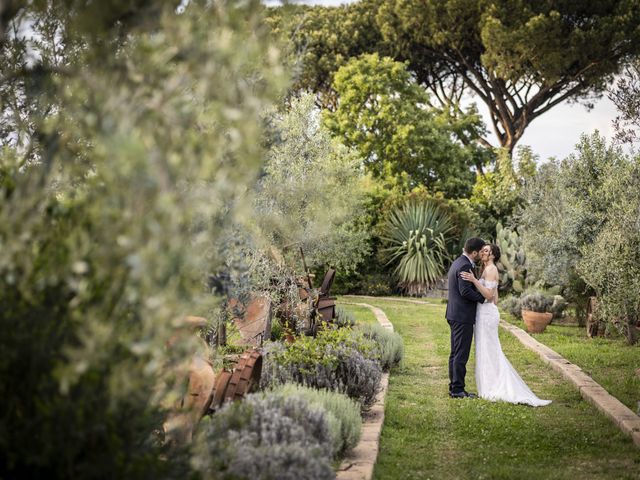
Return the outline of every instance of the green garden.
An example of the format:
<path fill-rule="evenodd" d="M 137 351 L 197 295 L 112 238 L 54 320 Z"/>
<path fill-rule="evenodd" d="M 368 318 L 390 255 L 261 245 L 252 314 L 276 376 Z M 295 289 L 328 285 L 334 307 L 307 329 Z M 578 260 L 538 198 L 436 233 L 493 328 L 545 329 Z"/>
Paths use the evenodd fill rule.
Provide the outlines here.
<path fill-rule="evenodd" d="M 358 0 L 339 6 L 224 0 L 9 1 L 0 2 L 0 330 L 0 478 L 326 479 L 342 475 L 340 464 L 356 450 L 387 374 L 385 416 L 373 478 L 386 479 L 640 478 L 640 449 L 576 389 L 502 328 L 499 336 L 506 355 L 534 391 L 554 402 L 545 408 L 447 398 L 449 330 L 444 318 L 447 270 L 469 237 L 478 236 L 500 247 L 500 309 L 503 320 L 521 328 L 584 371 L 635 414 L 640 416 L 640 154 L 640 4 L 625 0 L 595 2 Z M 614 104 L 610 132 L 586 131 L 572 140 L 574 150 L 568 156 L 544 158 L 523 140 L 531 122 L 541 123 L 565 103 L 589 105 L 600 97 Z M 385 330 L 363 302 L 384 310 L 396 331 Z M 541 314 L 545 325 L 533 330 L 529 313 Z"/>

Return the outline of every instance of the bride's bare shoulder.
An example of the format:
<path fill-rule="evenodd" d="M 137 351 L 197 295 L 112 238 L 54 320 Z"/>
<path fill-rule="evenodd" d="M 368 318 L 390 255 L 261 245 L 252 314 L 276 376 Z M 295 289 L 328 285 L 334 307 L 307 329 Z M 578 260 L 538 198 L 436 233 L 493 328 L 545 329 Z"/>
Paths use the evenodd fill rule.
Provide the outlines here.
<path fill-rule="evenodd" d="M 486 268 L 485 273 L 486 278 L 487 276 L 487 280 L 497 280 L 499 277 L 498 270 L 496 266 L 495 265 L 491 265 Z"/>

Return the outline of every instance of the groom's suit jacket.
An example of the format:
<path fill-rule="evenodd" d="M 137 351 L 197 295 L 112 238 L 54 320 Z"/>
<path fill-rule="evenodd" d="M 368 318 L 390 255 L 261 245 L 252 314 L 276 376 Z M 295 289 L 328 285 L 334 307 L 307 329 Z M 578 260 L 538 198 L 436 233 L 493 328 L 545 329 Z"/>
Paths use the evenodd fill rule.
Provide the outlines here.
<path fill-rule="evenodd" d="M 475 320 L 477 304 L 484 302 L 484 298 L 472 283 L 464 280 L 460 276 L 460 272 L 465 271 L 473 273 L 473 266 L 470 260 L 466 256 L 462 255 L 454 261 L 449 270 L 448 275 L 448 301 L 446 311 L 446 318 L 448 321 L 468 324 L 474 324 Z"/>

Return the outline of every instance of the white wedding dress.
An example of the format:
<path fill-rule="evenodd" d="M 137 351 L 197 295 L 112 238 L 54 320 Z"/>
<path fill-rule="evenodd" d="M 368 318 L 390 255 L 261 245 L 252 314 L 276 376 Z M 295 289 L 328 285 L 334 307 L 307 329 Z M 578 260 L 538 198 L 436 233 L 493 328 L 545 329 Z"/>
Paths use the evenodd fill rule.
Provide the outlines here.
<path fill-rule="evenodd" d="M 511 403 L 524 404 L 535 406 L 544 406 L 550 404 L 552 400 L 542 400 L 533 393 L 521 378 L 503 353 L 499 339 L 498 332 L 500 317 L 497 306 L 492 302 L 478 304 L 474 334 L 475 340 L 475 356 L 476 360 L 475 373 L 476 383 L 479 397 L 491 401 L 503 401 Z M 495 288 L 498 283 L 479 279 L 486 288 Z"/>

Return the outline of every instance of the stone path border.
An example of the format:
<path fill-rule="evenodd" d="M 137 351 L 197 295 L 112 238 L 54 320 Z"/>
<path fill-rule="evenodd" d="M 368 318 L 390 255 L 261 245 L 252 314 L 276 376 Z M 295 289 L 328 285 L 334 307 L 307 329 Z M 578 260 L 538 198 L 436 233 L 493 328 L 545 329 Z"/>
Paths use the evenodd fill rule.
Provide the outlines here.
<path fill-rule="evenodd" d="M 512 334 L 526 347 L 538 354 L 541 359 L 577 387 L 582 396 L 616 424 L 620 430 L 631 437 L 635 445 L 640 447 L 640 417 L 615 397 L 608 393 L 604 388 L 583 372 L 581 368 L 567 360 L 550 348 L 536 340 L 520 328 L 501 319 L 500 325 Z M 398 298 L 397 300 L 424 305 L 430 303 L 417 300 Z M 385 297 L 390 301 L 394 298 Z M 374 297 L 359 297 L 363 298 L 376 298 Z"/>
<path fill-rule="evenodd" d="M 419 304 L 433 307 L 437 307 L 445 305 L 445 304 L 440 305 L 431 303 L 431 302 L 417 300 L 408 298 L 400 297 L 380 297 L 361 295 L 343 295 L 344 298 L 362 298 L 380 300 L 401 302 L 405 302 Z M 351 304 L 357 305 L 355 302 Z M 438 298 L 434 300 L 439 300 Z"/>
<path fill-rule="evenodd" d="M 377 459 L 379 448 L 379 441 L 384 419 L 384 403 L 388 387 L 389 373 L 384 373 L 381 382 L 381 390 L 377 395 L 375 403 L 365 415 L 363 421 L 361 438 L 357 446 L 345 457 L 337 471 L 336 480 L 370 480 L 373 476 L 373 472 Z M 345 304 L 351 304 L 369 308 L 374 314 L 379 323 L 388 330 L 393 331 L 393 326 L 382 309 L 363 303 L 339 302 Z"/>
<path fill-rule="evenodd" d="M 539 342 L 522 329 L 502 320 L 500 325 L 518 339 L 524 346 L 537 353 L 541 359 L 577 387 L 583 397 L 591 403 L 618 426 L 624 433 L 630 436 L 636 446 L 640 448 L 640 417 L 615 397 L 610 394 L 600 385 L 582 371 L 580 367 L 570 362 L 550 348 Z"/>

